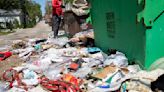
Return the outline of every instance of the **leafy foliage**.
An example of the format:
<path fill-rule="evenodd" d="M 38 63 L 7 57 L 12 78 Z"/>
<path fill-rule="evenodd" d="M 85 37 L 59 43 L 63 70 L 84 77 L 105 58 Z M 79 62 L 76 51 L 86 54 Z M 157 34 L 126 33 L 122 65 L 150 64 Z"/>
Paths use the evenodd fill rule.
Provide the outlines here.
<path fill-rule="evenodd" d="M 27 23 L 27 27 L 33 27 L 36 23 L 36 19 L 37 17 L 41 18 L 42 17 L 42 13 L 40 8 L 42 7 L 37 3 L 31 0 L 0 0 L 0 9 L 9 10 L 17 9 L 21 9 L 23 14 L 24 12 L 28 18 Z"/>
<path fill-rule="evenodd" d="M 52 14 L 52 6 L 47 3 L 45 7 L 46 14 Z"/>
<path fill-rule="evenodd" d="M 20 2 L 19 4 L 20 0 L 0 0 L 0 9 L 9 10 L 16 9 L 20 9 L 21 7 L 20 6 Z"/>

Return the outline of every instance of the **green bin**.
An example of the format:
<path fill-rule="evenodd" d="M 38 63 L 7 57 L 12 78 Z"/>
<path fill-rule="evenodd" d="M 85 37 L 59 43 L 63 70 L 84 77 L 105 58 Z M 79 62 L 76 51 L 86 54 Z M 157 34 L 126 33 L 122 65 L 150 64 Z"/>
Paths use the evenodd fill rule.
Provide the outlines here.
<path fill-rule="evenodd" d="M 95 44 L 103 50 L 106 51 L 109 49 L 116 49 L 124 53 L 125 53 L 129 60 L 130 61 L 134 61 L 146 69 L 149 69 L 151 65 L 159 59 L 163 57 L 164 57 L 164 0 L 91 0 L 91 12 L 93 24 L 93 27 L 95 31 Z"/>

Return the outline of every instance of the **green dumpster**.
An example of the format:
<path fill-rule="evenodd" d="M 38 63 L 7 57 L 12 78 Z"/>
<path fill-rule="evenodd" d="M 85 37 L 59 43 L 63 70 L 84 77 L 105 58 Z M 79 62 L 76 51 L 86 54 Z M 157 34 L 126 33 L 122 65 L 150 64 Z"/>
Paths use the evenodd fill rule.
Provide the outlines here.
<path fill-rule="evenodd" d="M 157 60 L 163 57 L 164 57 L 164 0 L 91 0 L 91 14 L 93 23 L 93 27 L 95 31 L 95 42 L 97 46 L 98 46 L 105 51 L 107 51 L 107 49 L 116 49 L 126 54 L 126 55 L 129 59 L 129 61 L 134 61 L 139 64 L 144 68 L 147 69 Z"/>

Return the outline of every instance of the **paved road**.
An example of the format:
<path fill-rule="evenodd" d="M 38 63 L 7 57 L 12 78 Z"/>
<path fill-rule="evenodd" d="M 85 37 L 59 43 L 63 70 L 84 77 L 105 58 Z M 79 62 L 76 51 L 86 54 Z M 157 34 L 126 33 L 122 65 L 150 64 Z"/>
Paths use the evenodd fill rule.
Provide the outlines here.
<path fill-rule="evenodd" d="M 2 47 L 6 45 L 10 45 L 13 41 L 14 40 L 22 39 L 31 38 L 47 38 L 49 33 L 51 32 L 51 27 L 44 23 L 44 21 L 42 21 L 38 23 L 34 28 L 20 29 L 18 30 L 14 33 L 13 33 L 6 35 L 0 36 L 0 47 Z"/>

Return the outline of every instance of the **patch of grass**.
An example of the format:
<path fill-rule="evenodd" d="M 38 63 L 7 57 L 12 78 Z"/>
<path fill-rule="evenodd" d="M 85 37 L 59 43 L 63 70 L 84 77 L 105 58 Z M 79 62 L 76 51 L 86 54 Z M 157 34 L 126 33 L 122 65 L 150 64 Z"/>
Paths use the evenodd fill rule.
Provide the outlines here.
<path fill-rule="evenodd" d="M 1 35 L 5 35 L 16 32 L 14 31 L 11 31 L 7 32 L 0 32 L 0 37 Z"/>

